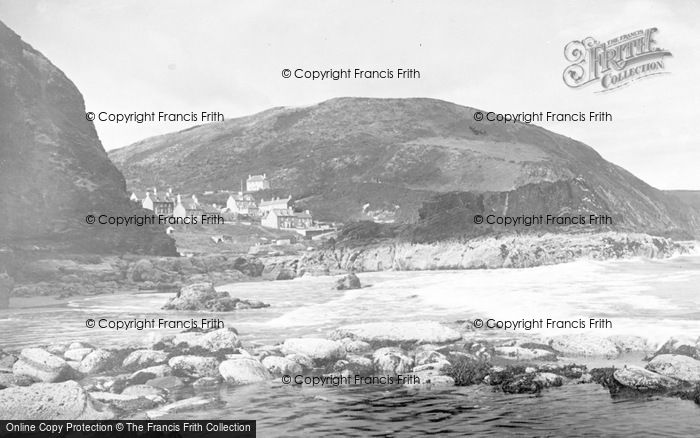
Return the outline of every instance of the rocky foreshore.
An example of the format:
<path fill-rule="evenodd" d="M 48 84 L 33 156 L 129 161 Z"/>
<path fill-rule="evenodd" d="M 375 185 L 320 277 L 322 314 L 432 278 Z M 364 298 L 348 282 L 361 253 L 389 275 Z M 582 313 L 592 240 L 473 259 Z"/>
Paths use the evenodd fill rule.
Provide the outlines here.
<path fill-rule="evenodd" d="M 694 243 L 679 243 L 668 239 L 646 235 L 608 232 L 596 234 L 556 234 L 490 237 L 479 238 L 463 242 L 454 241 L 431 244 L 417 244 L 390 242 L 369 243 L 329 247 L 293 255 L 258 257 L 249 255 L 213 254 L 188 257 L 157 257 L 81 255 L 54 257 L 47 256 L 22 263 L 3 284 L 15 283 L 10 296 L 23 297 L 48 295 L 61 297 L 110 293 L 120 290 L 151 290 L 174 291 L 192 283 L 209 282 L 215 285 L 244 281 L 271 280 L 288 280 L 307 275 L 329 275 L 390 270 L 422 270 L 523 268 L 569 262 L 586 258 L 595 260 L 620 259 L 635 257 L 665 258 L 694 251 Z M 350 289 L 358 287 L 353 274 L 345 279 L 336 287 Z M 8 288 L 0 285 L 0 308 L 7 304 Z"/>
<path fill-rule="evenodd" d="M 700 401 L 700 339 L 672 339 L 654 352 L 640 337 L 619 337 L 599 338 L 580 335 L 563 335 L 541 340 L 523 339 L 485 340 L 467 325 L 456 323 L 448 325 L 430 321 L 368 323 L 337 328 L 324 337 L 290 338 L 274 345 L 242 345 L 236 329 L 226 328 L 205 332 L 187 332 L 167 336 L 151 333 L 138 345 L 126 348 L 98 347 L 85 342 L 72 342 L 0 352 L 0 419 L 66 419 L 157 418 L 184 411 L 195 411 L 223 404 L 216 390 L 226 385 L 282 384 L 328 386 L 371 384 L 384 391 L 388 385 L 408 390 L 473 385 L 487 385 L 506 394 L 536 394 L 548 388 L 577 384 L 598 383 L 609 389 L 612 396 L 667 396 Z M 590 369 L 585 363 L 592 358 L 611 358 L 631 351 L 648 354 L 646 366 L 599 367 Z"/>

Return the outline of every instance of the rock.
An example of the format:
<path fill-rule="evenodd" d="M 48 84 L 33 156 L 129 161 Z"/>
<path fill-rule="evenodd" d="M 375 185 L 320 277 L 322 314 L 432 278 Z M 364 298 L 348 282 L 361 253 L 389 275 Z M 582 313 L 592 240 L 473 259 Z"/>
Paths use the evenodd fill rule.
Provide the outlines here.
<path fill-rule="evenodd" d="M 447 359 L 445 355 L 439 352 L 432 350 L 423 350 L 417 352 L 415 356 L 415 364 L 418 366 L 441 361 L 446 361 Z"/>
<path fill-rule="evenodd" d="M 653 351 L 653 349 L 649 344 L 645 338 L 639 336 L 625 335 L 614 335 L 607 338 L 614 343 L 617 349 L 622 353 L 637 352 L 641 352 L 648 353 Z"/>
<path fill-rule="evenodd" d="M 700 360 L 700 338 L 690 337 L 675 337 L 668 340 L 659 350 L 654 353 L 653 357 L 664 354 L 683 355 Z"/>
<path fill-rule="evenodd" d="M 33 379 L 26 376 L 19 376 L 9 373 L 0 372 L 0 389 L 18 386 L 28 386 L 34 383 Z"/>
<path fill-rule="evenodd" d="M 700 382 L 700 361 L 684 355 L 679 355 L 663 354 L 655 357 L 649 362 L 645 368 L 656 373 L 676 379 L 691 382 Z"/>
<path fill-rule="evenodd" d="M 18 376 L 26 376 L 35 380 L 49 383 L 60 382 L 72 379 L 75 375 L 75 371 L 62 359 L 39 348 L 27 348 L 21 351 L 19 360 L 14 363 L 13 368 L 13 373 Z"/>
<path fill-rule="evenodd" d="M 385 347 L 375 351 L 373 355 L 373 362 L 378 373 L 382 373 L 392 375 L 404 374 L 412 370 L 414 362 L 411 358 L 407 356 L 403 350 L 395 347 Z"/>
<path fill-rule="evenodd" d="M 241 358 L 228 360 L 222 362 L 219 367 L 219 371 L 224 380 L 228 383 L 237 384 L 245 384 L 261 382 L 271 379 L 272 377 L 266 367 L 255 358 L 242 357 Z"/>
<path fill-rule="evenodd" d="M 168 361 L 168 355 L 163 351 L 143 349 L 145 350 L 136 350 L 129 354 L 123 361 L 122 366 L 127 369 L 138 369 L 162 364 Z"/>
<path fill-rule="evenodd" d="M 603 338 L 592 335 L 582 334 L 567 334 L 554 337 L 550 339 L 549 344 L 552 348 L 563 355 L 581 357 L 602 357 L 611 358 L 619 356 L 619 352 L 614 342 L 607 338 Z"/>
<path fill-rule="evenodd" d="M 216 388 L 220 384 L 220 379 L 215 377 L 203 377 L 192 383 L 193 388 L 198 389 Z"/>
<path fill-rule="evenodd" d="M 541 372 L 535 374 L 533 380 L 538 383 L 544 388 L 551 387 L 558 387 L 563 385 L 563 378 L 556 374 L 548 372 Z"/>
<path fill-rule="evenodd" d="M 350 273 L 337 280 L 335 284 L 335 290 L 346 290 L 361 289 L 361 283 L 359 277 L 354 273 Z"/>
<path fill-rule="evenodd" d="M 289 354 L 284 357 L 302 366 L 303 370 L 310 370 L 314 368 L 314 361 L 309 357 L 302 354 L 293 354 Z"/>
<path fill-rule="evenodd" d="M 141 384 L 151 379 L 168 376 L 172 375 L 173 369 L 168 365 L 158 365 L 155 366 L 136 371 L 129 377 L 129 382 L 132 384 Z"/>
<path fill-rule="evenodd" d="M 303 372 L 303 368 L 301 365 L 294 361 L 285 357 L 275 356 L 267 356 L 262 361 L 263 366 L 272 374 L 277 376 L 288 375 L 292 376 L 301 374 Z"/>
<path fill-rule="evenodd" d="M 226 292 L 217 292 L 211 282 L 201 282 L 188 285 L 181 288 L 179 292 L 164 305 L 162 309 L 171 310 L 204 311 L 214 311 L 219 312 L 236 310 L 242 308 L 256 308 L 269 307 L 269 305 L 255 301 L 249 301 L 233 298 Z"/>
<path fill-rule="evenodd" d="M 154 402 L 159 404 L 164 403 L 167 397 L 167 391 L 162 388 L 158 388 L 153 386 L 143 384 L 127 386 L 122 392 L 122 395 L 132 396 L 139 397 L 143 397 L 153 401 Z"/>
<path fill-rule="evenodd" d="M 367 342 L 357 340 L 353 340 L 349 338 L 343 338 L 341 341 L 347 353 L 359 353 L 366 352 L 371 350 L 371 345 Z"/>
<path fill-rule="evenodd" d="M 421 387 L 425 386 L 436 387 L 448 387 L 455 386 L 455 380 L 450 376 L 439 374 L 435 374 L 431 372 L 413 372 L 414 379 L 408 379 L 404 386 L 409 387 Z"/>
<path fill-rule="evenodd" d="M 147 411 L 146 416 L 151 420 L 160 418 L 167 415 L 192 410 L 200 410 L 215 405 L 216 401 L 213 399 L 199 396 L 181 400 L 167 405 L 166 405 L 154 410 Z"/>
<path fill-rule="evenodd" d="M 2 273 L 0 276 L 0 309 L 5 309 L 9 308 L 9 302 L 10 296 L 14 287 L 14 280 L 6 273 Z"/>
<path fill-rule="evenodd" d="M 120 394 L 116 394 L 111 392 L 93 392 L 89 394 L 94 400 L 108 404 L 122 411 L 135 411 L 153 408 L 157 404 L 152 400 L 143 397 Z"/>
<path fill-rule="evenodd" d="M 439 344 L 460 340 L 462 336 L 459 332 L 436 322 L 428 321 L 412 321 L 410 322 L 378 322 L 342 327 L 332 332 L 330 336 L 333 339 L 342 339 L 346 337 L 367 342 L 374 345 L 413 344 L 420 344 L 424 343 Z"/>
<path fill-rule="evenodd" d="M 521 374 L 507 380 L 501 384 L 501 388 L 505 393 L 512 394 L 521 394 L 525 393 L 530 394 L 535 394 L 540 392 L 543 386 L 536 378 L 534 374 Z"/>
<path fill-rule="evenodd" d="M 168 365 L 172 368 L 174 375 L 198 378 L 203 377 L 214 377 L 218 376 L 218 371 L 219 363 L 217 359 L 213 357 L 189 356 L 177 356 L 170 359 Z"/>
<path fill-rule="evenodd" d="M 65 344 L 52 344 L 45 348 L 50 353 L 60 357 L 64 355 L 64 353 L 68 350 L 68 346 Z"/>
<path fill-rule="evenodd" d="M 12 354 L 6 354 L 0 358 L 0 373 L 11 373 L 13 368 L 14 363 L 18 361 L 18 357 Z"/>
<path fill-rule="evenodd" d="M 146 385 L 171 391 L 184 387 L 185 383 L 179 378 L 175 376 L 165 376 L 152 379 L 146 381 Z"/>
<path fill-rule="evenodd" d="M 170 344 L 174 337 L 173 335 L 167 335 L 157 332 L 149 332 L 145 336 L 141 342 L 141 345 L 147 349 L 161 349 L 163 345 L 164 346 Z M 160 346 L 161 348 L 155 348 Z"/>
<path fill-rule="evenodd" d="M 93 349 L 95 348 L 91 345 L 81 342 L 74 342 L 70 344 L 69 344 L 66 350 L 64 347 L 64 352 L 68 350 L 81 349 L 90 348 L 88 349 Z M 57 347 L 62 347 L 61 345 L 57 345 Z"/>
<path fill-rule="evenodd" d="M 77 348 L 75 349 L 68 349 L 63 355 L 65 359 L 70 361 L 81 362 L 87 355 L 94 350 L 91 348 Z"/>
<path fill-rule="evenodd" d="M 0 417 L 4 420 L 106 420 L 115 418 L 114 413 L 106 409 L 98 410 L 85 390 L 76 381 L 68 381 L 63 383 L 40 383 L 25 387 L 14 387 L 2 390 L 0 398 Z"/>
<path fill-rule="evenodd" d="M 301 354 L 308 357 L 317 363 L 324 363 L 342 359 L 346 356 L 346 352 L 343 346 L 340 342 L 319 338 L 291 338 L 284 341 L 282 348 L 283 354 Z"/>
<path fill-rule="evenodd" d="M 374 365 L 372 359 L 356 355 L 348 355 L 346 359 L 337 361 L 333 366 L 333 372 L 340 372 L 341 374 L 366 376 L 374 373 Z"/>
<path fill-rule="evenodd" d="M 291 269 L 287 267 L 282 263 L 273 263 L 275 264 L 266 265 L 263 270 L 261 275 L 264 280 L 291 280 L 296 277 L 296 273 Z"/>
<path fill-rule="evenodd" d="M 176 345 L 183 343 L 187 344 L 190 348 L 195 347 L 200 347 L 213 352 L 224 350 L 233 350 L 239 348 L 241 344 L 236 330 L 232 328 L 224 328 L 205 333 L 198 333 L 188 332 L 177 335 L 173 340 L 173 344 Z"/>
<path fill-rule="evenodd" d="M 679 382 L 674 379 L 645 369 L 640 367 L 628 365 L 620 369 L 616 369 L 613 374 L 614 379 L 623 386 L 640 391 L 656 391 L 669 389 L 678 386 Z"/>
<path fill-rule="evenodd" d="M 546 350 L 531 348 L 525 348 L 517 346 L 509 346 L 505 347 L 495 347 L 494 350 L 496 355 L 519 360 L 536 360 L 551 361 L 556 360 L 556 356 L 553 352 Z"/>
<path fill-rule="evenodd" d="M 83 358 L 80 364 L 79 371 L 86 374 L 95 374 L 115 368 L 117 366 L 115 354 L 109 351 L 101 349 L 98 349 L 93 351 Z"/>
<path fill-rule="evenodd" d="M 414 372 L 433 371 L 439 373 L 447 371 L 451 365 L 450 361 L 444 360 L 439 360 L 435 362 L 425 363 L 420 365 L 416 365 L 413 369 Z"/>

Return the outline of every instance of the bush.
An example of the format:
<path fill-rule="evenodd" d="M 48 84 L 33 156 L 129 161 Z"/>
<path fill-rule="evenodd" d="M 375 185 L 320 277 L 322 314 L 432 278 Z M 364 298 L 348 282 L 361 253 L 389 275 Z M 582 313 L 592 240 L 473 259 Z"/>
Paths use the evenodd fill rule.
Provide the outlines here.
<path fill-rule="evenodd" d="M 456 386 L 464 386 L 482 383 L 483 379 L 488 375 L 491 368 L 490 364 L 484 360 L 480 360 L 465 356 L 452 356 L 450 359 L 451 365 L 446 370 L 446 374 L 454 379 Z"/>

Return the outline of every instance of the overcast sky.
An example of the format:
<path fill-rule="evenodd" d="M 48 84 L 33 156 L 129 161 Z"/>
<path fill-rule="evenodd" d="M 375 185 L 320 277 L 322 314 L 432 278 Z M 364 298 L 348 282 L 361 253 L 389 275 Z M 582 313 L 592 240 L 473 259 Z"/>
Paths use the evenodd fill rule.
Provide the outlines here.
<path fill-rule="evenodd" d="M 697 103 L 700 92 L 700 59 L 698 55 L 700 2 L 689 1 L 462 1 L 328 1 L 296 1 L 0 0 L 0 18 L 68 75 L 83 93 L 88 111 L 127 112 L 155 111 L 178 112 L 220 111 L 230 118 L 251 114 L 271 107 L 305 105 L 340 96 L 395 97 L 430 97 L 497 112 L 543 111 L 566 112 L 609 111 L 615 120 L 610 123 L 540 123 L 545 127 L 589 144 L 609 160 L 625 168 L 658 188 L 700 189 L 700 112 Z M 562 52 L 567 42 L 591 36 L 604 41 L 632 31 L 657 26 L 656 43 L 674 54 L 665 60 L 668 74 L 649 78 L 610 93 L 594 93 L 595 88 L 569 89 L 561 79 L 567 63 Z M 315 82 L 282 78 L 283 68 L 356 68 L 378 69 L 408 67 L 420 69 L 421 80 L 351 80 Z M 116 125 L 97 121 L 95 125 L 106 149 L 114 149 L 153 135 L 184 129 L 192 124 L 177 123 Z"/>

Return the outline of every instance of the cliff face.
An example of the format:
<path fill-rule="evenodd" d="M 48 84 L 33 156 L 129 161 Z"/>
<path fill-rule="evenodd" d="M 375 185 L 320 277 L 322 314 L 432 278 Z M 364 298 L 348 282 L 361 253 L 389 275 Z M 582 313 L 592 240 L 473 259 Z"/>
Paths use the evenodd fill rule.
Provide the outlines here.
<path fill-rule="evenodd" d="M 86 224 L 85 217 L 90 214 L 130 215 L 138 211 L 128 200 L 124 178 L 116 167 L 112 164 L 103 148 L 92 123 L 86 120 L 84 101 L 76 86 L 57 68 L 0 21 L 0 206 L 0 243 L 7 244 L 22 243 L 41 246 L 45 243 L 53 246 L 70 247 L 83 251 L 116 252 L 133 252 L 174 254 L 174 244 L 161 228 L 116 229 Z"/>

